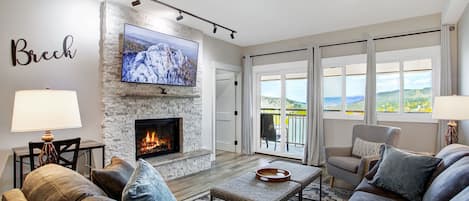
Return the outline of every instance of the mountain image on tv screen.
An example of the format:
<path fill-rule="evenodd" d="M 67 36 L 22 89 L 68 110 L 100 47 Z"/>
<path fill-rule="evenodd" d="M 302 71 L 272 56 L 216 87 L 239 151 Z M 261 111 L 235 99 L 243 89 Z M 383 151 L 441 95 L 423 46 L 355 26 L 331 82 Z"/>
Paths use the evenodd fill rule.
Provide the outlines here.
<path fill-rule="evenodd" d="M 122 75 L 121 80 L 124 82 L 157 84 L 164 85 L 189 86 L 196 86 L 196 81 L 198 54 L 198 43 L 196 42 L 168 35 L 131 25 L 125 23 L 124 34 L 122 65 Z"/>

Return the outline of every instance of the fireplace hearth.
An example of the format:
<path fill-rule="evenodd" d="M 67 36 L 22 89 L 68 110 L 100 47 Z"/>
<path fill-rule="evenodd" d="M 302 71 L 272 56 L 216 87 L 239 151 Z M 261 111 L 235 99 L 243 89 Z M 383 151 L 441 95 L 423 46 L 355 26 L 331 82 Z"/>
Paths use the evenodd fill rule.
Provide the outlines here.
<path fill-rule="evenodd" d="M 182 118 L 167 118 L 163 119 L 155 119 L 135 120 L 135 127 L 136 159 L 145 158 L 164 155 L 168 154 L 182 152 L 180 147 L 182 144 Z"/>

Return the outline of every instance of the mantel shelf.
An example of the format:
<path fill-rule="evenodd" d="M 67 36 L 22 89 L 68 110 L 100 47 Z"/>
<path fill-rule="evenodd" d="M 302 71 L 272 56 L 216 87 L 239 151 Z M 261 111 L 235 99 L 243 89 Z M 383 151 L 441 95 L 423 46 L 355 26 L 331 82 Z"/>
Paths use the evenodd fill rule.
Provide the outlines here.
<path fill-rule="evenodd" d="M 200 94 L 175 94 L 167 93 L 169 94 L 153 93 L 141 93 L 131 92 L 128 92 L 124 93 L 120 93 L 117 95 L 124 97 L 145 97 L 143 98 L 161 97 L 180 98 L 200 98 Z"/>

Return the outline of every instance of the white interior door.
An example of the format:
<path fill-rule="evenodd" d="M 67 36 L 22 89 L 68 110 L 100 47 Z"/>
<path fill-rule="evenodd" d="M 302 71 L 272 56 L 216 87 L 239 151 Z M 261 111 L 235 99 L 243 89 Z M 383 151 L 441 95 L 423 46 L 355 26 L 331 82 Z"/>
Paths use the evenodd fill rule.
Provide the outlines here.
<path fill-rule="evenodd" d="M 216 133 L 216 149 L 233 152 L 236 152 L 237 145 L 236 140 L 236 117 L 235 113 L 236 109 L 236 85 L 235 87 L 236 76 L 234 72 L 225 71 L 221 70 L 217 70 L 216 81 L 216 123 L 215 127 Z"/>

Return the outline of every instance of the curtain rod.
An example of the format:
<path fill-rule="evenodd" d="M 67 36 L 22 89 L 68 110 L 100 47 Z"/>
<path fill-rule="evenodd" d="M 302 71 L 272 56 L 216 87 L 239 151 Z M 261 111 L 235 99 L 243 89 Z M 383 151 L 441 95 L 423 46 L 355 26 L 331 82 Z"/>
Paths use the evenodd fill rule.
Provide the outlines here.
<path fill-rule="evenodd" d="M 343 45 L 357 43 L 365 42 L 368 40 L 356 40 L 358 41 L 353 41 L 338 43 L 328 44 L 318 46 L 321 47 L 319 48 L 334 46 Z"/>
<path fill-rule="evenodd" d="M 397 35 L 380 36 L 379 36 L 373 39 L 376 40 L 380 40 L 393 38 L 409 36 L 423 34 L 438 32 L 439 32 L 442 30 L 439 28 L 435 29 L 431 29 L 417 32 L 413 32 L 405 33 Z"/>
<path fill-rule="evenodd" d="M 393 38 L 409 36 L 415 35 L 422 34 L 432 33 L 441 31 L 441 29 L 439 28 L 434 28 L 432 29 L 422 30 L 415 32 L 411 32 L 394 35 L 389 35 L 379 36 L 373 39 L 376 40 L 380 40 Z M 263 54 L 251 55 L 250 58 L 262 56 L 265 56 L 277 54 L 294 52 L 307 50 L 307 48 L 303 48 L 301 49 L 297 49 L 282 51 L 267 53 Z M 368 40 L 357 40 L 355 41 L 351 41 L 338 43 L 324 44 L 319 46 L 320 48 L 334 46 L 350 44 L 357 43 L 365 42 Z M 245 56 L 241 57 L 245 59 Z"/>
<path fill-rule="evenodd" d="M 430 33 L 442 31 L 441 30 L 440 28 L 431 28 L 433 29 L 420 30 L 420 31 L 404 33 L 399 34 L 395 35 L 384 35 L 375 37 L 373 40 L 378 40 L 394 38 L 401 37 L 409 36 L 414 35 Z M 326 47 L 342 45 L 357 43 L 365 42 L 368 40 L 357 40 L 355 41 L 351 41 L 338 43 L 326 44 L 318 46 L 321 47 L 319 48 Z"/>
<path fill-rule="evenodd" d="M 308 49 L 306 48 L 300 48 L 302 49 L 297 49 L 282 51 L 268 53 L 253 55 L 248 56 L 250 57 L 250 58 L 262 56 L 274 55 L 277 54 L 288 53 L 300 51 L 305 51 Z M 245 56 L 242 57 L 245 58 Z"/>

